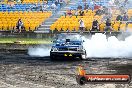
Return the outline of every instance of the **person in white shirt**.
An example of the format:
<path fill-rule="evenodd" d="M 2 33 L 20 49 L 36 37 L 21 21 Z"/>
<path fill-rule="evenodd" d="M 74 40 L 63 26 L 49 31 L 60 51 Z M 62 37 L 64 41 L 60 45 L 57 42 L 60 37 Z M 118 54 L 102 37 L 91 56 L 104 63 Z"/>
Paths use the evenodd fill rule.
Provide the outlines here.
<path fill-rule="evenodd" d="M 46 4 L 48 3 L 44 3 L 43 7 L 42 5 L 42 10 L 45 11 L 47 11 L 47 8 L 50 7 Z"/>
<path fill-rule="evenodd" d="M 85 27 L 84 21 L 81 19 L 79 21 L 80 27 L 80 31 L 83 32 Z"/>
<path fill-rule="evenodd" d="M 76 10 L 74 14 L 76 17 L 77 19 L 78 14 L 78 10 Z"/>
<path fill-rule="evenodd" d="M 52 12 L 53 10 L 53 14 L 55 14 L 57 7 L 55 4 L 56 3 L 52 3 L 51 7 L 50 5 Z"/>
<path fill-rule="evenodd" d="M 56 9 L 56 5 L 53 3 L 52 2 L 51 9 Z"/>

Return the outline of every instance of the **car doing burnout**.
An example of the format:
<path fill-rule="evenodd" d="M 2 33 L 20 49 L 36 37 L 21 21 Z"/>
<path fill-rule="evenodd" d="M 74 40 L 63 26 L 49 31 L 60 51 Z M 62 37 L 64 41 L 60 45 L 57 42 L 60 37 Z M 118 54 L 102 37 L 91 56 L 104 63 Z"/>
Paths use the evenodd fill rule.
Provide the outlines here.
<path fill-rule="evenodd" d="M 50 58 L 53 60 L 59 58 L 65 58 L 63 57 L 69 58 L 73 58 L 86 59 L 86 51 L 83 46 L 83 44 L 84 40 L 82 40 L 81 35 L 77 34 L 58 34 L 57 37 L 53 42 L 53 43 L 50 53 Z"/>

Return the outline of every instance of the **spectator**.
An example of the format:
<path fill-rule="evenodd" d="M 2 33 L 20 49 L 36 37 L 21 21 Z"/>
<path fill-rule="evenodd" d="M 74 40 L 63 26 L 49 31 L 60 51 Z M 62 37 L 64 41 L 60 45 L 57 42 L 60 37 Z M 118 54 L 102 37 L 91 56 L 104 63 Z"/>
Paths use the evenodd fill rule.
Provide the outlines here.
<path fill-rule="evenodd" d="M 57 8 L 57 6 L 53 3 L 52 2 L 51 8 L 53 11 L 53 13 L 55 13 Z"/>
<path fill-rule="evenodd" d="M 124 12 L 123 21 L 128 21 L 129 19 L 127 14 L 125 13 Z"/>
<path fill-rule="evenodd" d="M 83 32 L 85 27 L 84 22 L 81 18 L 79 21 L 80 27 L 80 31 Z"/>
<path fill-rule="evenodd" d="M 58 7 L 53 3 L 52 2 L 51 9 L 56 9 Z"/>
<path fill-rule="evenodd" d="M 64 0 L 59 0 L 60 8 L 61 8 L 64 2 Z"/>
<path fill-rule="evenodd" d="M 84 10 L 88 9 L 89 6 L 85 3 L 84 8 Z"/>
<path fill-rule="evenodd" d="M 99 31 L 99 25 L 98 21 L 94 19 L 93 23 L 92 24 L 92 30 L 90 31 Z"/>
<path fill-rule="evenodd" d="M 94 6 L 94 10 L 97 10 L 101 7 L 95 4 Z"/>
<path fill-rule="evenodd" d="M 104 31 L 110 31 L 108 30 L 112 31 L 113 29 L 111 26 L 111 20 L 109 19 L 106 20 L 106 25 Z"/>
<path fill-rule="evenodd" d="M 35 9 L 35 11 L 39 9 L 40 11 L 41 7 L 41 5 L 40 7 L 37 3 L 35 4 L 31 7 L 31 10 Z"/>
<path fill-rule="evenodd" d="M 17 3 L 21 3 L 21 0 L 16 0 Z"/>
<path fill-rule="evenodd" d="M 7 9 L 8 8 L 14 8 L 14 2 L 12 1 L 8 1 Z"/>
<path fill-rule="evenodd" d="M 130 22 L 127 23 L 132 23 L 132 15 L 129 20 Z"/>
<path fill-rule="evenodd" d="M 82 6 L 80 5 L 76 8 L 78 9 L 82 9 Z"/>
<path fill-rule="evenodd" d="M 132 15 L 129 20 L 132 22 Z"/>
<path fill-rule="evenodd" d="M 122 21 L 122 16 L 120 14 L 116 17 L 116 21 Z"/>
<path fill-rule="evenodd" d="M 64 13 L 65 19 L 67 14 L 65 11 Z"/>
<path fill-rule="evenodd" d="M 79 11 L 80 16 L 84 16 L 84 11 L 82 10 Z"/>
<path fill-rule="evenodd" d="M 78 10 L 76 10 L 74 14 L 76 17 L 77 19 L 78 14 Z"/>
<path fill-rule="evenodd" d="M 16 29 L 18 29 L 19 33 L 20 33 L 23 28 L 24 30 L 24 25 L 21 19 L 19 19 L 17 23 Z"/>
<path fill-rule="evenodd" d="M 103 21 L 101 22 L 108 20 L 106 19 L 111 19 L 112 18 L 111 15 L 110 16 L 107 12 L 103 17 L 101 21 Z"/>
<path fill-rule="evenodd" d="M 58 1 L 56 0 L 55 3 L 56 7 L 58 5 Z"/>
<path fill-rule="evenodd" d="M 94 9 L 94 2 L 92 1 L 90 1 L 89 6 L 93 12 Z"/>
<path fill-rule="evenodd" d="M 49 7 L 47 3 L 44 3 L 43 7 L 42 5 L 42 11 L 47 11 L 47 7 L 48 9 Z"/>
<path fill-rule="evenodd" d="M 87 12 L 91 9 L 86 9 L 86 13 L 89 13 Z"/>
<path fill-rule="evenodd" d="M 103 12 L 104 14 L 108 14 L 108 8 L 104 6 L 103 7 Z"/>
<path fill-rule="evenodd" d="M 67 14 L 68 16 L 72 16 L 72 11 L 70 10 L 68 10 Z"/>
<path fill-rule="evenodd" d="M 95 15 L 97 15 L 101 16 L 103 14 L 103 10 L 101 8 L 97 10 Z"/>
<path fill-rule="evenodd" d="M 119 9 L 122 15 L 123 14 L 127 12 L 126 10 L 126 7 L 122 6 L 120 6 Z"/>

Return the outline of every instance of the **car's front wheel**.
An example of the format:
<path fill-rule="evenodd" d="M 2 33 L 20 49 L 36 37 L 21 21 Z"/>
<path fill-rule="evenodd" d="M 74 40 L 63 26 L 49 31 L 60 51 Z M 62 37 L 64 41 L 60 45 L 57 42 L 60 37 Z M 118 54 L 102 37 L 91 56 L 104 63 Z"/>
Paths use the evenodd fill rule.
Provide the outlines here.
<path fill-rule="evenodd" d="M 86 51 L 82 54 L 81 55 L 80 59 L 83 60 L 85 60 L 87 58 L 87 54 Z"/>
<path fill-rule="evenodd" d="M 81 60 L 85 60 L 86 58 L 86 54 L 82 54 L 80 58 Z"/>

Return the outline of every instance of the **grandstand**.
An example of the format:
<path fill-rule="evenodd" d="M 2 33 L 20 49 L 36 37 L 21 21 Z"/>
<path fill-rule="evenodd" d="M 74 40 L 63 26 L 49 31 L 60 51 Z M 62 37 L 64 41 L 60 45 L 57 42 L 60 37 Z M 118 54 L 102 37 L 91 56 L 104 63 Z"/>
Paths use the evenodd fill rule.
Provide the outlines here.
<path fill-rule="evenodd" d="M 27 31 L 33 31 L 38 27 L 39 27 L 40 24 L 49 17 L 50 17 L 52 13 L 50 12 L 24 12 L 21 11 L 17 12 L 8 12 L 10 13 L 6 12 L 0 12 L 0 27 L 1 31 L 7 31 L 15 29 L 16 25 L 16 24 L 19 18 L 20 19 L 21 18 L 24 23 L 25 29 Z"/>
<path fill-rule="evenodd" d="M 88 11 L 87 13 L 85 9 L 84 12 L 85 16 L 78 16 L 76 19 L 76 16 L 72 15 L 74 16 L 62 16 L 55 22 L 50 26 L 50 30 L 53 32 L 54 31 L 61 31 L 65 32 L 68 31 L 73 32 L 77 31 L 75 32 L 79 31 L 79 24 L 78 20 L 81 19 L 84 21 L 85 27 L 85 31 L 89 31 L 92 27 L 92 23 L 94 19 L 97 19 L 99 23 L 99 25 L 100 31 L 104 31 L 105 25 L 105 23 L 103 22 L 101 22 L 101 20 L 103 17 L 103 15 L 100 16 L 96 15 L 95 17 L 95 12 L 97 11 L 92 9 L 95 7 L 93 5 L 92 8 L 91 6 L 92 10 L 88 10 Z M 120 11 L 117 8 L 117 6 L 113 5 L 113 6 L 109 5 L 109 1 L 111 0 L 107 0 L 103 1 L 105 0 L 100 1 L 102 0 L 98 1 L 97 0 L 96 5 L 105 6 L 109 7 L 110 8 L 114 6 L 115 8 L 117 9 L 113 10 L 112 17 L 112 27 L 114 30 L 112 31 L 117 32 L 120 30 L 121 31 L 126 31 L 126 29 L 132 29 L 131 24 L 132 26 L 131 22 L 127 21 L 116 21 L 116 18 L 119 13 L 120 15 Z M 91 0 L 86 0 L 86 2 L 81 1 L 83 0 L 78 0 L 78 2 L 74 5 L 70 7 L 70 10 L 72 10 L 72 14 L 75 14 L 75 10 L 76 10 L 78 5 L 81 5 L 82 7 L 83 10 L 84 8 L 84 4 L 86 4 L 86 3 L 90 6 L 90 2 L 89 1 Z M 130 7 L 127 11 L 127 13 L 129 17 L 129 19 L 132 15 L 132 10 Z M 79 9 L 78 12 L 80 11 Z"/>
<path fill-rule="evenodd" d="M 120 15 L 119 7 L 114 4 L 110 4 L 110 0 L 98 0 L 95 2 L 92 0 L 65 0 L 65 2 L 63 2 L 63 6 L 61 6 L 61 2 L 60 4 L 59 2 L 56 9 L 51 9 L 50 5 L 51 6 L 54 2 L 55 4 L 55 0 L 26 0 L 18 1 L 20 0 L 12 1 L 4 0 L 0 2 L 0 31 L 10 31 L 15 30 L 17 21 L 21 18 L 23 23 L 24 23 L 25 29 L 26 32 L 45 33 L 49 33 L 50 31 L 54 32 L 55 31 L 61 31 L 65 32 L 67 31 L 74 32 L 78 32 L 79 30 L 79 19 L 81 19 L 84 21 L 85 27 L 85 31 L 88 32 L 91 30 L 93 20 L 96 19 L 97 19 L 99 23 L 99 27 L 101 32 L 104 31 L 105 26 L 105 22 L 103 22 L 101 21 L 104 15 L 94 15 L 96 14 L 96 10 L 94 8 L 95 5 L 108 7 L 109 8 L 115 8 L 113 9 L 112 10 L 112 26 L 114 30 L 112 31 L 117 32 L 120 30 L 122 31 L 126 31 L 126 29 L 130 29 L 132 28 L 131 24 L 132 26 L 131 22 L 127 21 L 116 21 L 116 18 L 119 13 Z M 77 10 L 79 14 L 80 9 L 76 9 L 79 7 L 77 6 L 82 6 L 82 10 L 84 10 L 84 16 L 77 16 L 77 17 L 74 15 L 76 10 Z M 132 8 L 131 10 L 129 3 L 128 5 L 129 7 L 127 11 L 129 18 L 132 16 Z M 67 10 L 71 10 L 73 15 L 71 16 L 66 16 L 65 18 L 64 14 L 67 13 Z M 44 12 L 42 8 L 46 3 L 48 6 Z M 90 7 L 86 10 L 85 11 L 85 6 L 86 4 Z M 68 1 L 69 1 L 69 3 L 65 3 Z"/>
<path fill-rule="evenodd" d="M 22 19 L 23 24 L 24 23 L 26 33 L 27 32 L 32 31 L 32 32 L 36 30 L 37 30 L 37 29 L 45 20 L 51 16 L 53 11 L 50 7 L 52 4 L 53 3 L 55 3 L 55 0 L 48 1 L 46 0 L 23 0 L 19 2 L 13 0 L 13 1 L 4 0 L 0 2 L 0 24 L 1 22 L 0 27 L 0 31 L 10 31 L 15 30 L 18 19 Z M 47 9 L 46 7 L 46 11 L 44 10 L 43 12 L 43 8 L 45 4 L 46 3 L 48 7 Z M 59 10 L 60 8 L 60 4 L 58 4 L 56 10 Z"/>

